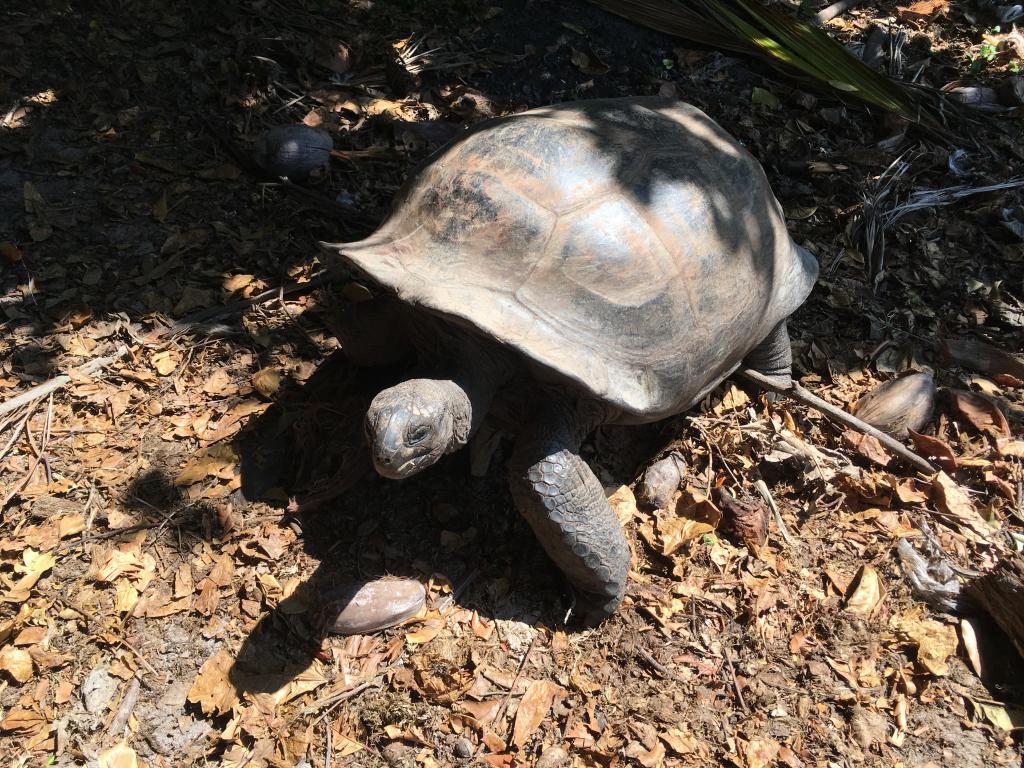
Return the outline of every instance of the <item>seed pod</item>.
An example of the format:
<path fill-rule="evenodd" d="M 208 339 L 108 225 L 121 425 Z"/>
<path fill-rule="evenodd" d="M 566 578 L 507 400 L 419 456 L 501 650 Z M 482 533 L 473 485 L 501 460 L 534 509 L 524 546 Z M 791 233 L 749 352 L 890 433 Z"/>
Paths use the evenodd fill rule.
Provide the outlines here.
<path fill-rule="evenodd" d="M 255 144 L 255 154 L 257 163 L 269 173 L 275 176 L 283 176 L 293 181 L 303 180 L 315 169 L 328 163 L 333 145 L 333 140 L 329 134 L 305 125 L 286 125 L 269 129 Z"/>
<path fill-rule="evenodd" d="M 926 373 L 916 373 L 885 382 L 870 391 L 858 401 L 853 411 L 854 415 L 896 439 L 903 440 L 909 436 L 908 429 L 919 433 L 932 417 L 936 396 L 936 388 L 932 377 Z"/>
<path fill-rule="evenodd" d="M 321 613 L 322 626 L 327 632 L 346 635 L 363 634 L 395 626 L 416 615 L 424 607 L 426 594 L 423 584 L 417 580 L 408 578 L 383 578 L 372 581 L 350 584 L 340 587 L 327 595 Z"/>

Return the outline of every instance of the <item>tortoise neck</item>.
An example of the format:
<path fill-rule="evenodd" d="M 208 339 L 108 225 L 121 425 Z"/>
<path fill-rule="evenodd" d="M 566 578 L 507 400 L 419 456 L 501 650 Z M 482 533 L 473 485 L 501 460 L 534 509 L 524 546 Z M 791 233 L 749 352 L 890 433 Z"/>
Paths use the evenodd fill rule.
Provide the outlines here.
<path fill-rule="evenodd" d="M 490 409 L 498 390 L 512 375 L 512 367 L 503 355 L 491 352 L 482 345 L 473 345 L 472 354 L 467 354 L 456 362 L 451 372 L 451 382 L 462 394 L 451 399 L 454 428 L 452 443 L 449 453 L 466 445 L 479 428 Z"/>

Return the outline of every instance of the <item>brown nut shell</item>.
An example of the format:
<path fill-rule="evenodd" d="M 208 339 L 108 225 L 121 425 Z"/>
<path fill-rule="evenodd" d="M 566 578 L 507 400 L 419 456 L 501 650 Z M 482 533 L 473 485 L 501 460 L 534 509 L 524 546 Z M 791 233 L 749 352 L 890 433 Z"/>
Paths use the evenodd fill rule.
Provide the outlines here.
<path fill-rule="evenodd" d="M 425 606 L 426 592 L 423 584 L 416 579 L 387 577 L 375 580 L 344 585 L 328 594 L 323 614 L 326 631 L 342 635 L 363 634 L 395 626 L 415 616 Z"/>
<path fill-rule="evenodd" d="M 929 421 L 934 411 L 936 396 L 936 388 L 931 375 L 924 373 L 915 373 L 882 383 L 860 398 L 853 410 L 855 416 L 896 439 L 903 440 L 909 436 L 908 429 L 919 433 Z"/>

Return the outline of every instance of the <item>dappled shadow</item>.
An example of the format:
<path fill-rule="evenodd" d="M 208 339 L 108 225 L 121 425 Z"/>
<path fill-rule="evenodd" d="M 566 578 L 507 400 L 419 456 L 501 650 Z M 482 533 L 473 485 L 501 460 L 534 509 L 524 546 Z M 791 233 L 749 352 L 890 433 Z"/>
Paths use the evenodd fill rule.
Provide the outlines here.
<path fill-rule="evenodd" d="M 187 552 L 191 547 L 191 540 L 212 541 L 219 540 L 223 536 L 222 524 L 215 508 L 205 500 L 190 501 L 163 468 L 152 468 L 141 473 L 130 481 L 121 500 L 124 511 L 133 518 L 129 526 L 132 530 L 142 527 L 153 531 L 153 538 L 162 542 L 181 553 Z"/>

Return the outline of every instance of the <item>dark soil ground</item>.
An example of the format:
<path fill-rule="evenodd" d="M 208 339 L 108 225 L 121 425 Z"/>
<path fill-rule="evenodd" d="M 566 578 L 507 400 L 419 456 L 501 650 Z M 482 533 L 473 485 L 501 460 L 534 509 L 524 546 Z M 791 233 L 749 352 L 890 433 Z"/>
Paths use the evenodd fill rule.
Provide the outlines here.
<path fill-rule="evenodd" d="M 1015 113 L 978 112 L 942 144 L 887 116 L 793 82 L 769 67 L 645 30 L 584 2 L 262 2 L 213 4 L 48 3 L 3 12 L 0 37 L 0 392 L 3 402 L 68 370 L 72 381 L 52 395 L 0 414 L 0 737 L 13 765 L 181 766 L 490 765 L 980 766 L 1021 765 L 1024 704 L 1021 658 L 989 616 L 942 614 L 911 591 L 896 544 L 937 545 L 962 569 L 985 570 L 1024 545 L 1023 382 L 1012 362 L 977 351 L 1024 352 L 1024 198 L 1019 187 L 966 196 L 887 223 L 883 267 L 875 281 L 859 224 L 884 205 L 880 176 L 901 154 L 909 169 L 891 189 L 900 202 L 917 190 L 995 185 L 1022 176 L 1021 126 Z M 334 335 L 340 311 L 367 288 L 322 274 L 320 244 L 371 233 L 411 168 L 467 125 L 488 117 L 571 99 L 661 93 L 701 107 L 760 159 L 798 241 L 820 260 L 821 280 L 791 323 L 796 373 L 806 387 L 846 408 L 878 383 L 910 370 L 930 372 L 946 394 L 920 442 L 944 460 L 941 477 L 918 475 L 804 408 L 725 384 L 691 413 L 646 428 L 603 428 L 584 447 L 626 526 L 635 557 L 622 609 L 594 631 L 564 625 L 572 596 L 510 504 L 503 471 L 511 442 L 501 433 L 400 484 L 370 471 L 359 420 L 370 398 L 404 371 L 351 369 Z M 992 10 L 956 5 L 920 29 L 888 3 L 849 12 L 827 28 L 844 43 L 862 43 L 872 19 L 890 19 L 910 33 L 902 58 L 931 87 L 999 85 L 1014 73 L 1014 54 L 984 48 Z M 407 625 L 362 638 L 317 637 L 313 625 L 325 592 L 340 582 L 385 574 L 417 577 L 429 586 L 429 608 Z M 268 181 L 251 167 L 252 145 L 265 127 L 301 121 L 324 128 L 350 156 L 298 186 Z M 630 489 L 651 461 L 675 453 L 686 465 L 684 488 L 666 510 L 637 505 Z M 718 485 L 741 499 L 749 519 L 706 500 Z M 91 374 L 79 368 L 124 346 L 127 352 Z M 761 479 L 780 511 L 773 516 L 754 488 Z M 743 531 L 768 528 L 761 545 Z"/>

